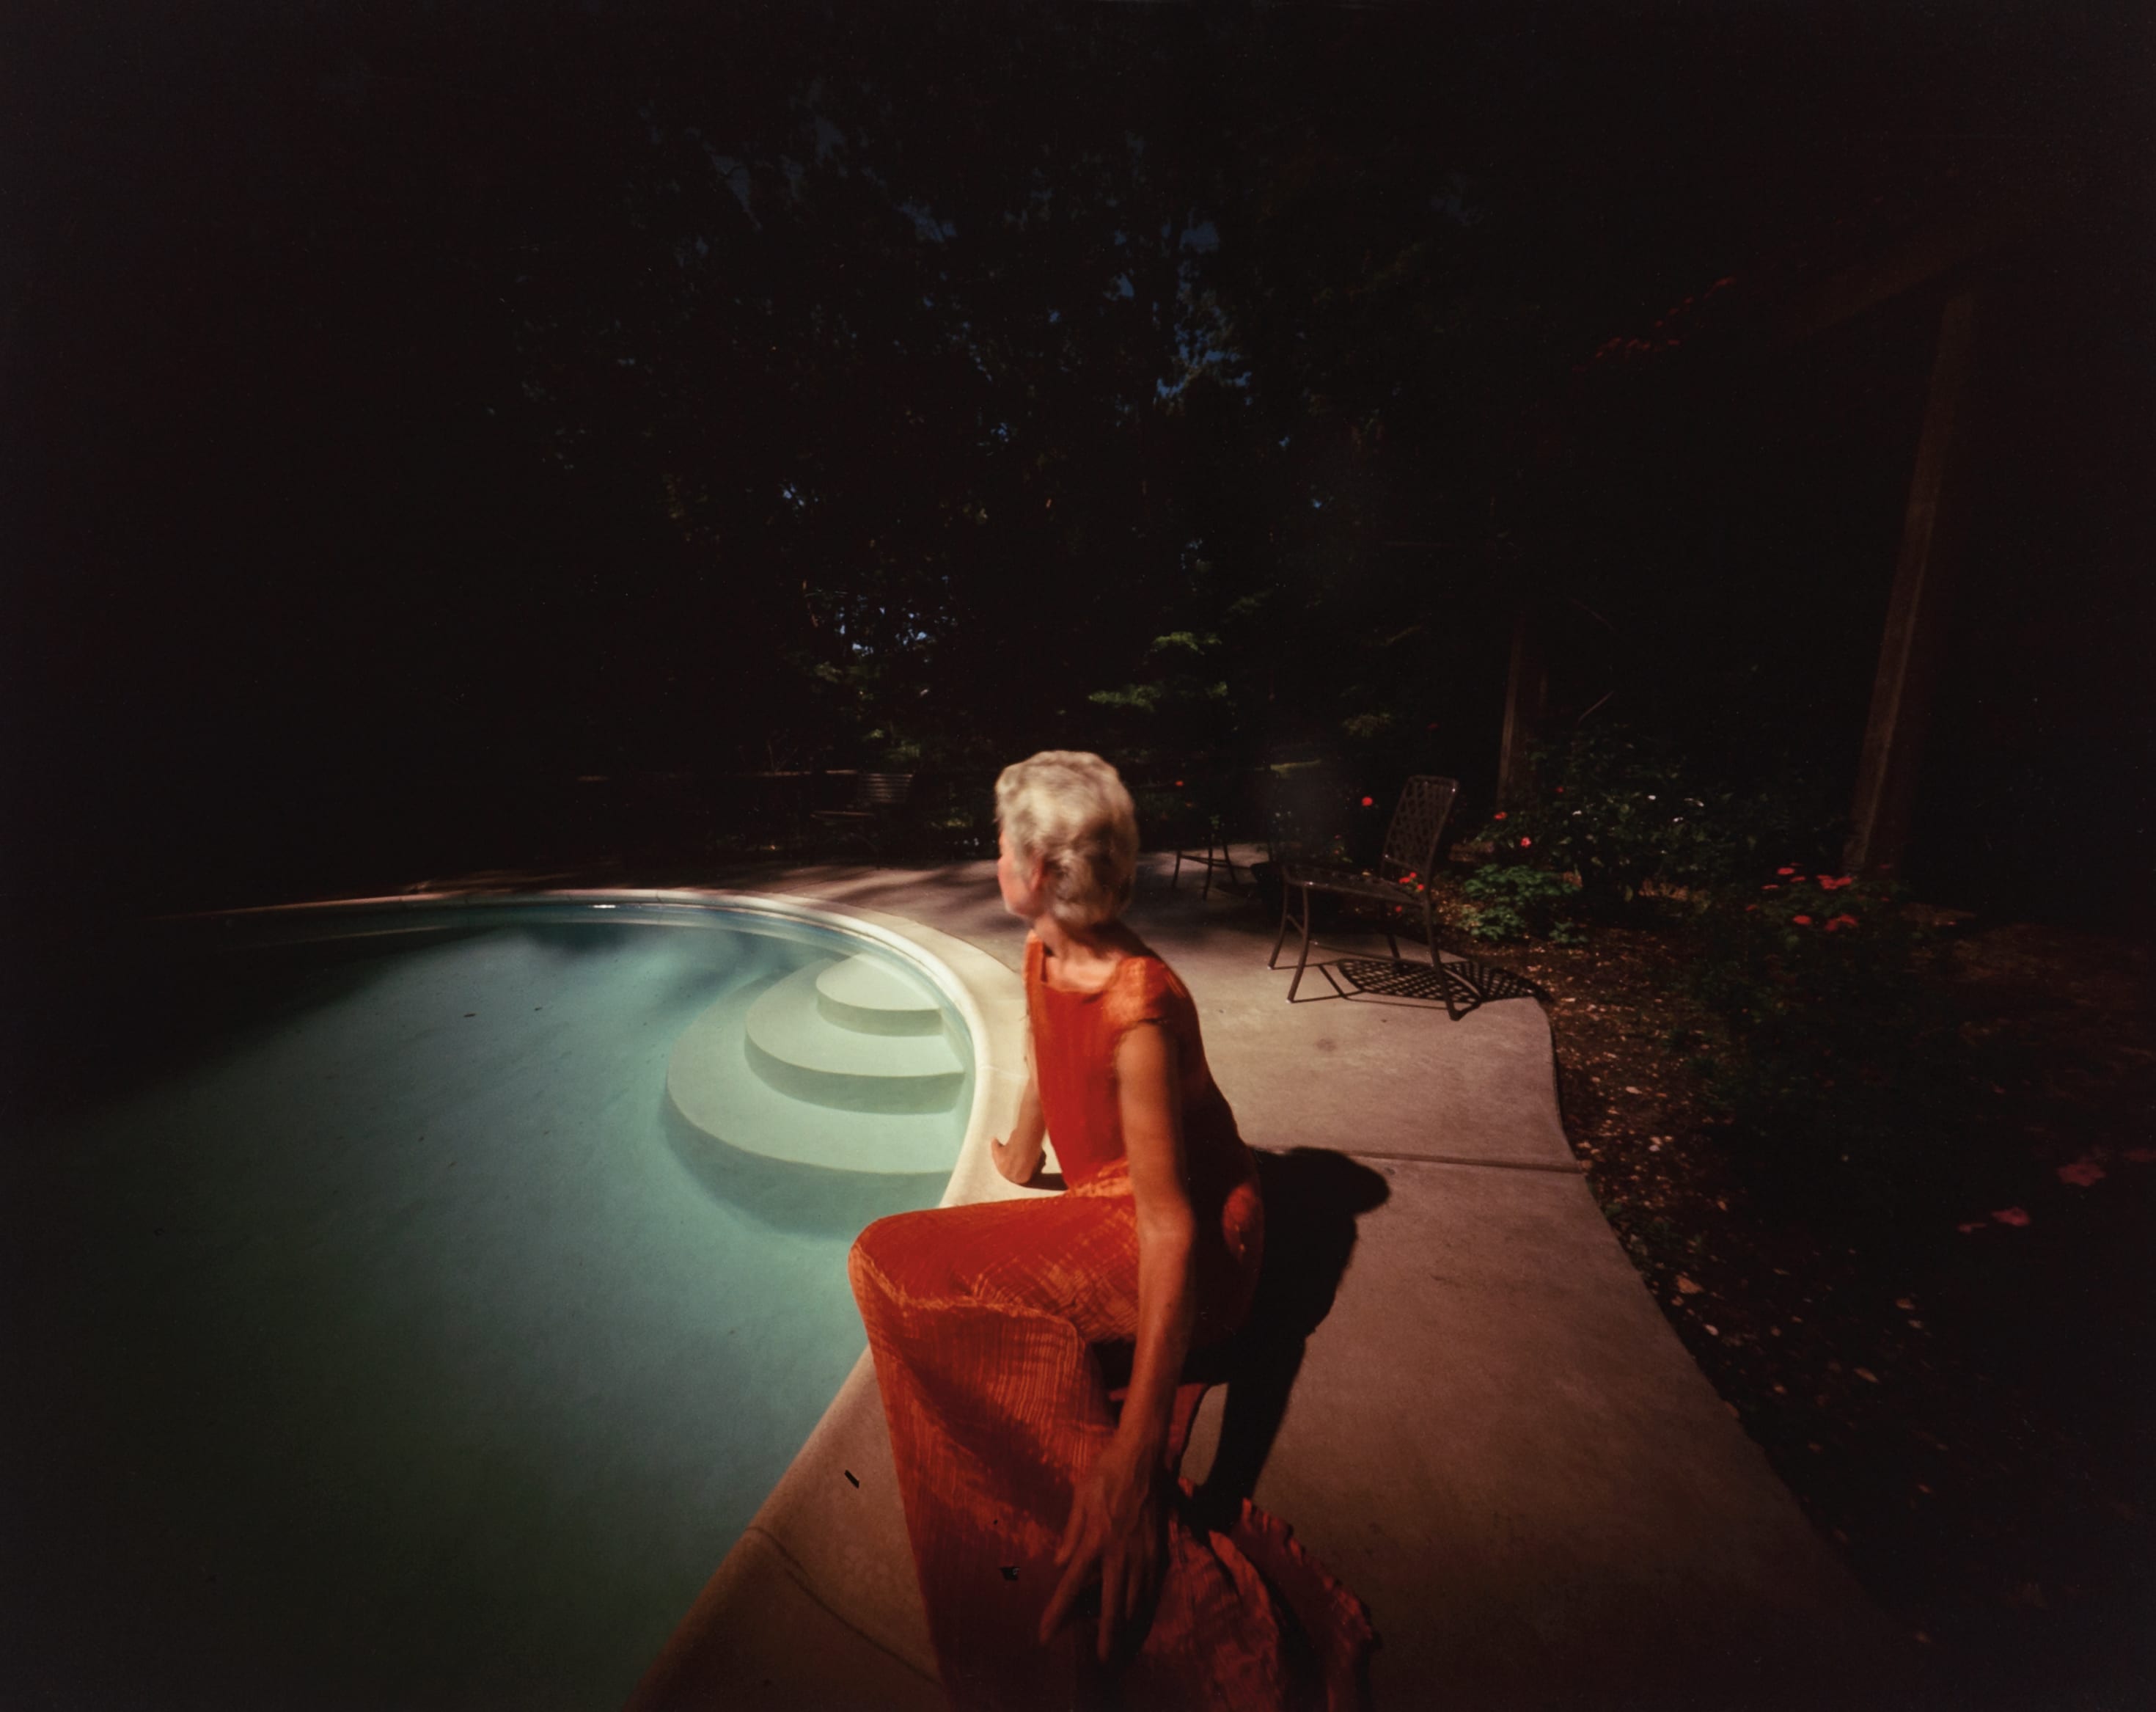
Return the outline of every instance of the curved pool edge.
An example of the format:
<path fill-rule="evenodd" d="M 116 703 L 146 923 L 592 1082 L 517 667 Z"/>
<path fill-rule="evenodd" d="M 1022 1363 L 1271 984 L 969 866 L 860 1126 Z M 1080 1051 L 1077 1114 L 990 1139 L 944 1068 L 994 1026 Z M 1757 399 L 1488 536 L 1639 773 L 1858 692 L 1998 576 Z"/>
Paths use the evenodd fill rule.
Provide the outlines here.
<path fill-rule="evenodd" d="M 685 1615 L 628 1704 L 638 1710 L 725 1704 L 726 1684 L 776 1676 L 808 1704 L 941 1707 L 944 1703 L 898 1488 L 896 1470 L 870 1355 L 865 1351 L 788 1468 Z M 958 1006 L 977 1046 L 975 1098 L 959 1157 L 940 1204 L 947 1206 L 1051 1194 L 1011 1184 L 994 1169 L 989 1142 L 1013 1120 L 1026 1081 L 1026 1014 L 1022 976 L 983 949 L 904 917 L 837 902 L 732 891 L 639 896 L 704 897 L 844 922 L 921 967 Z"/>
<path fill-rule="evenodd" d="M 1026 1077 L 1025 1012 L 1021 977 L 999 959 L 970 943 L 901 917 L 860 907 L 750 888 L 528 887 L 445 888 L 195 912 L 155 918 L 170 923 L 326 918 L 345 914 L 392 916 L 444 907 L 481 910 L 547 904 L 756 915 L 864 939 L 911 966 L 952 1006 L 971 1039 L 976 1072 L 973 1098 L 957 1157 L 939 1204 L 948 1205 L 1037 1193 L 1012 1186 L 994 1170 L 988 1144 L 1013 1120 Z M 1051 1143 L 1048 1168 L 1055 1169 Z"/>
<path fill-rule="evenodd" d="M 871 1359 L 865 1351 L 742 1534 L 731 1545 L 629 1699 L 639 1709 L 725 1704 L 729 1684 L 774 1676 L 816 1704 L 937 1708 L 944 1704 L 898 1490 L 896 1472 Z M 1013 1121 L 1026 1082 L 1026 1015 L 1022 975 L 983 948 L 906 918 L 849 904 L 747 888 L 542 888 L 440 890 L 195 913 L 168 921 L 327 917 L 340 913 L 561 904 L 750 914 L 839 932 L 870 942 L 916 969 L 954 1008 L 973 1041 L 976 1071 L 973 1103 L 958 1155 L 939 1203 L 945 1206 L 1052 1194 L 1011 1184 L 994 1169 L 989 1143 Z"/>

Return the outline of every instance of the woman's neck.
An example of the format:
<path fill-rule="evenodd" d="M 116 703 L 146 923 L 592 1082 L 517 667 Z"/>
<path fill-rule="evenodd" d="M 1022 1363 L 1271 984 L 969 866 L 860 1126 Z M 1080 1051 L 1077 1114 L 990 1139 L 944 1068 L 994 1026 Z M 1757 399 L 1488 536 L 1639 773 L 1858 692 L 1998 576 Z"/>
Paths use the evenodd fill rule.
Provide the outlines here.
<path fill-rule="evenodd" d="M 1118 964 L 1132 954 L 1137 944 L 1136 938 L 1119 920 L 1085 929 L 1072 929 L 1045 915 L 1031 924 L 1047 953 L 1057 964 L 1058 985 L 1084 990 L 1103 985 Z"/>

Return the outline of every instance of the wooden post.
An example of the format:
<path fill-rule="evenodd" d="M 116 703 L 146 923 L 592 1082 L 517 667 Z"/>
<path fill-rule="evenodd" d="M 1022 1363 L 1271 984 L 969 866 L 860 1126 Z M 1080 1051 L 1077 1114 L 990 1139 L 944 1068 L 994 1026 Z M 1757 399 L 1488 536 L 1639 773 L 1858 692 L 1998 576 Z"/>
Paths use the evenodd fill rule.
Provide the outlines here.
<path fill-rule="evenodd" d="M 1942 528 L 1943 509 L 1967 386 L 1975 321 L 1974 290 L 1964 287 L 1948 300 L 1942 314 L 1935 357 L 1851 812 L 1851 830 L 1843 856 L 1846 872 L 1884 872 L 1897 867 L 1903 855 L 1938 666 L 1952 553 Z"/>
<path fill-rule="evenodd" d="M 1513 807 L 1530 788 L 1528 751 L 1537 738 L 1546 708 L 1548 679 L 1539 629 L 1531 607 L 1523 606 L 1517 617 L 1512 646 L 1499 763 L 1496 796 L 1500 808 Z"/>

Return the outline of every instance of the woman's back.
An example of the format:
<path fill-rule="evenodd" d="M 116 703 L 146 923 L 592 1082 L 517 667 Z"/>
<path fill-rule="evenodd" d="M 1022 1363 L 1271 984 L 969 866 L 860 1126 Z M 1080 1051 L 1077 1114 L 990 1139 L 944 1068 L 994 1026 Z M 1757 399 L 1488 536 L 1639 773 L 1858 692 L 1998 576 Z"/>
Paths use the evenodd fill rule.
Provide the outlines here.
<path fill-rule="evenodd" d="M 1116 1045 L 1130 1028 L 1149 1024 L 1161 1027 L 1174 1047 L 1184 1155 L 1194 1195 L 1209 1187 L 1222 1192 L 1250 1175 L 1252 1168 L 1229 1108 L 1210 1077 L 1194 1000 L 1174 970 L 1147 948 L 1124 958 L 1097 992 L 1069 991 L 1048 984 L 1046 949 L 1038 937 L 1028 937 L 1025 985 L 1042 1110 L 1067 1183 L 1077 1187 L 1125 1156 L 1115 1064 Z"/>

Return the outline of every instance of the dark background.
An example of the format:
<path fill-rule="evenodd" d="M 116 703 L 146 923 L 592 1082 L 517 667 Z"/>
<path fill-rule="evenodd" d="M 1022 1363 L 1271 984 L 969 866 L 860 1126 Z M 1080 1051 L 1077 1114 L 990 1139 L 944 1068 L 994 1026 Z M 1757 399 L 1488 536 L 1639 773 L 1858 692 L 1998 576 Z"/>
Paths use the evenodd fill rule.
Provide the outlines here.
<path fill-rule="evenodd" d="M 241 904 L 494 866 L 721 851 L 755 774 L 895 764 L 973 782 L 1042 743 L 1097 745 L 1137 772 L 1322 750 L 1383 794 L 1410 769 L 1455 773 L 1488 806 L 1512 620 L 1532 602 L 1552 629 L 1553 729 L 1585 715 L 1667 738 L 1719 777 L 1790 777 L 1847 801 L 1944 290 L 1977 281 L 1979 349 L 1958 496 L 1959 578 L 1909 873 L 1938 902 L 2145 928 L 2152 842 L 2150 436 L 2156 391 L 2147 19 L 2027 6 L 1405 6 L 324 4 L 85 4 L 9 12 L 0 334 L 0 516 L 6 581 L 7 887 L 22 913 L 92 892 L 151 907 Z M 1787 338 L 1791 305 L 1913 233 L 2014 206 L 2031 217 L 1979 262 L 1809 339 Z"/>

